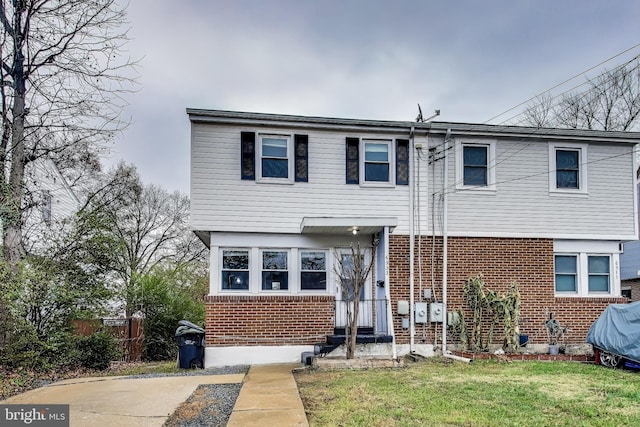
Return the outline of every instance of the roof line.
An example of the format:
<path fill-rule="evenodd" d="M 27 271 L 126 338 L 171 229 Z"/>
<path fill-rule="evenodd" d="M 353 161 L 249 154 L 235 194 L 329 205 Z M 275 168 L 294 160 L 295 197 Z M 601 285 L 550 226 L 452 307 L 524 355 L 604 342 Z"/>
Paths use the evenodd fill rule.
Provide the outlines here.
<path fill-rule="evenodd" d="M 640 143 L 640 132 L 588 130 L 579 129 L 541 128 L 533 127 L 467 123 L 459 122 L 418 122 L 341 118 L 263 113 L 186 108 L 191 123 L 198 123 L 243 124 L 262 125 L 274 125 L 298 128 L 311 126 L 318 127 L 337 127 L 358 130 L 365 128 L 369 130 L 396 131 L 404 132 L 414 128 L 416 132 L 425 131 L 434 134 L 445 134 L 449 128 L 455 134 L 464 135 L 503 136 L 507 135 L 523 138 L 590 139 L 590 140 Z"/>

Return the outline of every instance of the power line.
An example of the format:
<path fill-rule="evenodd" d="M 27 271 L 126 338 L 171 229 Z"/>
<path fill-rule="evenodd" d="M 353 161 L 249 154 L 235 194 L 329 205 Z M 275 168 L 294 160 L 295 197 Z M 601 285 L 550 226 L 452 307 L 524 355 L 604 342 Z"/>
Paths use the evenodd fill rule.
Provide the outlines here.
<path fill-rule="evenodd" d="M 565 84 L 570 81 L 575 79 L 600 66 L 640 46 L 640 43 L 635 45 L 605 60 L 574 76 L 567 79 L 562 82 L 557 84 L 550 88 L 516 105 L 497 115 L 492 117 L 484 122 L 482 123 L 485 124 L 513 110 L 518 108 L 535 99 L 541 95 L 545 93 L 549 92 Z"/>

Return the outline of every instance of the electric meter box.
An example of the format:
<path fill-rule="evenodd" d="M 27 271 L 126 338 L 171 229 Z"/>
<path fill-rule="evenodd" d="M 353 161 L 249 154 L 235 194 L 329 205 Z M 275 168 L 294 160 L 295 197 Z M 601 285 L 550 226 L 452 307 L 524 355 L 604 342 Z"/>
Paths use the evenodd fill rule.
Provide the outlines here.
<path fill-rule="evenodd" d="M 414 316 L 416 324 L 420 324 L 427 323 L 427 303 L 415 303 L 415 316 Z"/>
<path fill-rule="evenodd" d="M 444 319 L 444 315 L 443 304 L 441 303 L 434 303 L 436 302 L 429 304 L 429 318 L 430 322 L 435 323 L 442 323 Z"/>

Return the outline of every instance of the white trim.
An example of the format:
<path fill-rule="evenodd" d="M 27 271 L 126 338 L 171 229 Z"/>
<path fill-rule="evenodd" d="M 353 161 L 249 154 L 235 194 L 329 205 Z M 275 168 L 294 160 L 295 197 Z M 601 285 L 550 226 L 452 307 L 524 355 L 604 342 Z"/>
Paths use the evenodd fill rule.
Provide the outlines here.
<path fill-rule="evenodd" d="M 257 139 L 256 156 L 256 172 L 255 181 L 258 183 L 293 184 L 295 176 L 294 161 L 294 147 L 293 136 L 290 134 L 264 133 L 258 133 Z M 282 178 L 262 177 L 262 139 L 270 137 L 280 139 L 286 139 L 287 145 L 288 178 Z"/>
<path fill-rule="evenodd" d="M 640 226 L 640 222 L 638 210 L 638 184 L 637 171 L 640 166 L 638 159 L 639 152 L 640 148 L 640 144 L 635 144 L 633 150 L 632 158 L 633 184 L 633 192 L 634 196 L 633 201 L 634 216 L 632 216 L 636 219 L 634 222 L 634 232 L 637 239 L 640 232 L 639 228 Z"/>
<path fill-rule="evenodd" d="M 360 138 L 359 147 L 359 183 L 361 187 L 395 187 L 395 145 L 392 139 Z M 385 182 L 377 181 L 365 181 L 365 165 L 366 163 L 365 154 L 366 156 L 365 147 L 366 143 L 386 144 L 388 149 L 389 180 Z"/>
<path fill-rule="evenodd" d="M 620 251 L 619 242 L 564 240 L 566 241 L 554 241 L 554 293 L 555 297 L 573 297 L 606 298 L 617 297 L 621 295 L 620 269 L 619 257 Z M 555 257 L 564 255 L 577 256 L 577 288 L 576 292 L 559 292 L 555 291 Z M 588 258 L 591 256 L 605 256 L 609 257 L 609 292 L 589 292 L 589 281 Z"/>
<path fill-rule="evenodd" d="M 463 138 L 455 140 L 455 177 L 456 189 L 460 190 L 491 194 L 496 192 L 496 141 L 485 139 L 473 139 Z M 487 147 L 487 186 L 464 185 L 464 157 L 463 155 L 465 146 Z"/>
<path fill-rule="evenodd" d="M 484 237 L 507 238 L 536 238 L 559 239 L 587 240 L 618 241 L 627 241 L 636 239 L 636 237 L 632 235 L 614 235 L 608 234 L 604 235 L 590 234 L 558 234 L 539 232 L 524 233 L 516 232 L 484 232 L 462 231 L 449 231 L 448 233 L 449 237 Z M 442 233 L 436 233 L 437 237 Z"/>
<path fill-rule="evenodd" d="M 588 157 L 587 144 L 569 143 L 549 143 L 549 193 L 559 195 L 579 195 L 588 196 L 588 178 L 587 169 Z M 564 188 L 557 188 L 556 159 L 556 150 L 561 150 L 578 151 L 579 176 L 578 179 L 578 189 Z"/>
<path fill-rule="evenodd" d="M 205 368 L 238 365 L 253 365 L 283 363 L 291 363 L 300 362 L 302 352 L 313 352 L 315 347 L 308 345 L 287 346 L 244 346 L 222 347 L 205 347 L 205 355 L 204 360 Z"/>

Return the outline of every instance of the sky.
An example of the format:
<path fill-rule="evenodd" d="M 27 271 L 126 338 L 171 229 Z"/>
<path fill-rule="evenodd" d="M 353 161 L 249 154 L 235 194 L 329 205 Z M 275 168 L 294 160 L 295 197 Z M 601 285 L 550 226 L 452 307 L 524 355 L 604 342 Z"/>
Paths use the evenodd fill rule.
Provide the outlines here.
<path fill-rule="evenodd" d="M 426 117 L 440 109 L 439 121 L 481 123 L 640 43 L 640 2 L 634 0 L 603 1 L 599 0 L 473 1 L 383 0 L 130 0 L 128 7 L 129 33 L 128 55 L 140 59 L 139 78 L 140 90 L 130 97 L 125 114 L 133 123 L 116 139 L 106 166 L 121 160 L 136 165 L 144 182 L 189 194 L 190 127 L 185 108 L 195 108 L 348 118 L 415 121 L 419 102 Z M 555 90 L 554 94 L 585 82 L 587 77 L 593 77 L 640 54 L 640 45 Z M 513 115 L 516 110 L 490 122 L 499 123 Z"/>

